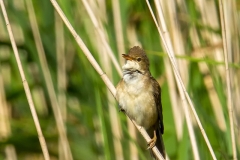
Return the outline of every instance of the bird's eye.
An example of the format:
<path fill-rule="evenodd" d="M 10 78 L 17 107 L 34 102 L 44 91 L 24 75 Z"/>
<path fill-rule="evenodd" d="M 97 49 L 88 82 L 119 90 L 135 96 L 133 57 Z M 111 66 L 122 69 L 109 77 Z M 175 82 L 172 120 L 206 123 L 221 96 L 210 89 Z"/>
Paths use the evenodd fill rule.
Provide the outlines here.
<path fill-rule="evenodd" d="M 138 56 L 137 61 L 140 62 L 141 60 L 140 56 L 139 58 Z"/>

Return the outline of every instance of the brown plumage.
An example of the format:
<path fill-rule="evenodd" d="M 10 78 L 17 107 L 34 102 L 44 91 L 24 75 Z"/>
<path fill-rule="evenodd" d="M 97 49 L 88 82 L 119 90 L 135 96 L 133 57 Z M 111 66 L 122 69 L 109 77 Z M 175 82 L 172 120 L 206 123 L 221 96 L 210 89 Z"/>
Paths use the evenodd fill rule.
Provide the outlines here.
<path fill-rule="evenodd" d="M 123 56 L 126 60 L 125 66 L 121 67 L 123 68 L 123 77 L 117 86 L 116 100 L 117 98 L 121 110 L 127 113 L 128 116 L 132 119 L 139 125 L 145 128 L 152 139 L 149 143 L 149 148 L 150 150 L 155 144 L 165 159 L 165 150 L 162 135 L 164 132 L 163 117 L 162 113 L 161 94 L 161 89 L 158 83 L 151 75 L 149 68 L 149 61 L 144 50 L 137 46 L 135 46 L 129 50 L 129 54 L 124 54 Z M 151 149 L 152 156 L 156 158 L 154 154 L 153 154 Z"/>

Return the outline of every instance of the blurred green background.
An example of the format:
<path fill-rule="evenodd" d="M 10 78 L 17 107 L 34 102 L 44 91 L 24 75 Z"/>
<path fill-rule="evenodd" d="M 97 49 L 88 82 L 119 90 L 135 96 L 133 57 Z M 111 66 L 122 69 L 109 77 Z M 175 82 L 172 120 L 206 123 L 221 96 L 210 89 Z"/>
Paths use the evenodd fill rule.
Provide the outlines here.
<path fill-rule="evenodd" d="M 151 159 L 146 142 L 123 113 L 118 112 L 117 103 L 98 74 L 91 65 L 49 0 L 4 0 L 9 19 L 18 49 L 25 75 L 30 88 L 34 103 L 51 158 L 64 160 L 69 159 L 81 160 L 90 159 L 111 160 L 115 159 L 138 160 Z M 185 120 L 181 100 L 167 55 L 163 47 L 157 30 L 145 1 L 129 0 L 124 1 L 96 0 L 87 1 L 97 20 L 98 24 L 96 29 L 90 18 L 83 1 L 78 0 L 57 0 L 60 6 L 72 25 L 96 60 L 115 86 L 121 78 L 107 53 L 109 51 L 99 35 L 100 30 L 105 40 L 121 67 L 124 62 L 120 55 L 126 53 L 135 45 L 141 46 L 146 52 L 150 60 L 150 69 L 152 74 L 158 81 L 162 89 L 162 100 L 165 132 L 163 137 L 168 157 L 174 160 L 189 160 L 194 159 L 188 130 Z M 161 1 L 162 7 L 182 78 L 215 153 L 217 158 L 221 160 L 233 159 L 230 134 L 229 117 L 227 106 L 226 77 L 224 66 L 223 44 L 222 40 L 218 0 L 183 0 L 171 1 Z M 25 93 L 4 20 L 1 11 L 0 18 L 0 159 L 13 160 L 34 160 L 43 159 L 42 153 L 36 130 Z M 232 102 L 234 109 L 234 127 L 238 157 L 240 157 L 240 139 L 239 126 L 240 120 L 239 97 L 240 93 L 239 80 L 240 57 L 239 50 L 239 23 L 240 3 L 236 0 L 230 0 L 224 4 L 227 23 L 228 53 L 230 63 Z M 191 116 L 200 158 L 205 160 L 212 159 L 211 155 L 193 116 Z M 60 108 L 67 135 L 70 151 L 64 152 L 65 142 L 61 142 L 57 125 L 61 123 L 54 115 L 54 107 Z M 157 11 L 153 0 L 151 4 L 156 16 Z M 36 38 L 38 32 L 41 39 Z"/>

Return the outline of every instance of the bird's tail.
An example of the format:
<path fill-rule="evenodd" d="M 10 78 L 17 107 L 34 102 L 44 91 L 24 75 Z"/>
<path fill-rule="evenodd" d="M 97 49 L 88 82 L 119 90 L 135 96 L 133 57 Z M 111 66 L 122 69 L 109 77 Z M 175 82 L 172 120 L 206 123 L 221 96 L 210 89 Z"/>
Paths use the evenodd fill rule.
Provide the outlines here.
<path fill-rule="evenodd" d="M 158 149 L 160 153 L 161 153 L 163 158 L 165 159 L 166 155 L 165 154 L 165 150 L 164 143 L 162 137 L 162 135 L 159 129 L 158 128 L 156 133 L 157 137 L 157 140 L 155 144 L 155 145 Z M 152 150 L 151 151 L 151 155 L 157 160 L 159 159 L 154 155 L 154 154 Z"/>

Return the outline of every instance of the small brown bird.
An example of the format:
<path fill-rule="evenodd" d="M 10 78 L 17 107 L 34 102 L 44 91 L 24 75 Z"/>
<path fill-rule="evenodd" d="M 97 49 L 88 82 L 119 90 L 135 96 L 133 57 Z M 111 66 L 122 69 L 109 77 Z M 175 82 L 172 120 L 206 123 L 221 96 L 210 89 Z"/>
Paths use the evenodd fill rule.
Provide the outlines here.
<path fill-rule="evenodd" d="M 148 149 L 151 149 L 156 145 L 156 146 L 165 159 L 165 150 L 162 135 L 164 132 L 163 117 L 162 113 L 161 94 L 161 89 L 158 83 L 151 75 L 149 68 L 149 61 L 144 50 L 137 46 L 135 46 L 129 50 L 129 54 L 123 54 L 123 58 L 126 59 L 126 63 L 122 66 L 123 72 L 123 77 L 118 84 L 116 90 L 117 88 L 116 98 L 120 106 L 120 110 L 124 112 L 139 125 L 145 128 L 152 139 L 148 144 L 149 145 Z M 152 149 L 151 151 L 152 156 L 156 159 L 155 155 L 153 154 Z"/>

